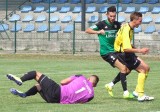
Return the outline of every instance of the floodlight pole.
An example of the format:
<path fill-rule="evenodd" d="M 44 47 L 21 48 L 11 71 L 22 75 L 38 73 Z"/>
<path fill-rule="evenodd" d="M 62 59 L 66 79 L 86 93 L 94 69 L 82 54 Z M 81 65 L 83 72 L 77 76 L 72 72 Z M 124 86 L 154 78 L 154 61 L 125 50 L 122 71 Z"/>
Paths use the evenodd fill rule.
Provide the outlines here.
<path fill-rule="evenodd" d="M 81 21 L 82 19 L 81 26 L 81 31 L 85 31 L 85 13 L 86 7 L 85 0 L 81 0 L 82 12 L 82 16 Z"/>

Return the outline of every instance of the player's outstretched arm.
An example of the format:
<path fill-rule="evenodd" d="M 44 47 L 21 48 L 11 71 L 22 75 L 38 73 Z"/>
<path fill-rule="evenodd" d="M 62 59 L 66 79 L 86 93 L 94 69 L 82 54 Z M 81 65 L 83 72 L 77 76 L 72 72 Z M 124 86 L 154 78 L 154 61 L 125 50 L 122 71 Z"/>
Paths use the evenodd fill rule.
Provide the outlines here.
<path fill-rule="evenodd" d="M 65 85 L 71 82 L 72 80 L 70 77 L 62 80 L 61 80 L 60 84 L 63 85 Z"/>

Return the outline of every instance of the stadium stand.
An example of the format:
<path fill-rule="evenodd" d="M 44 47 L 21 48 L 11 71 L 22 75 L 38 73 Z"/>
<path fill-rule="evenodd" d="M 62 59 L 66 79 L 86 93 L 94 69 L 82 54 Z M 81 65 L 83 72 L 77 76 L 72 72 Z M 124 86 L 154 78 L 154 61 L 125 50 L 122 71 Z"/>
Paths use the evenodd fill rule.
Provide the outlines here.
<path fill-rule="evenodd" d="M 150 24 L 148 23 L 152 22 L 153 18 L 152 20 L 152 17 L 148 16 L 144 17 L 143 16 L 142 23 L 145 24 Z"/>
<path fill-rule="evenodd" d="M 73 13 L 80 13 L 82 11 L 82 7 L 81 6 L 78 6 L 74 7 L 74 8 L 72 12 Z"/>
<path fill-rule="evenodd" d="M 7 24 L 0 24 L 0 32 L 4 32 L 8 30 L 9 30 L 9 25 Z"/>
<path fill-rule="evenodd" d="M 81 23 L 82 21 L 82 16 L 80 15 L 78 15 L 75 20 L 75 23 Z"/>
<path fill-rule="evenodd" d="M 63 31 L 65 33 L 71 33 L 73 30 L 73 25 L 70 25 L 70 24 L 66 26 Z"/>
<path fill-rule="evenodd" d="M 23 22 L 29 22 L 33 20 L 33 15 L 26 15 L 22 21 Z"/>
<path fill-rule="evenodd" d="M 147 13 L 149 11 L 149 7 L 147 6 L 144 6 L 140 7 L 140 8 L 138 12 L 141 12 L 143 14 Z"/>
<path fill-rule="evenodd" d="M 81 2 L 81 0 L 70 0 L 70 3 L 73 4 L 77 4 Z"/>
<path fill-rule="evenodd" d="M 108 6 L 101 6 L 99 9 L 98 13 L 106 13 L 108 8 Z"/>
<path fill-rule="evenodd" d="M 123 23 L 121 22 L 125 22 L 125 17 L 123 16 L 119 16 L 118 18 L 118 22 Z"/>
<path fill-rule="evenodd" d="M 134 33 L 137 33 L 142 32 L 142 29 L 140 25 L 138 28 L 134 28 Z"/>
<path fill-rule="evenodd" d="M 148 4 L 155 4 L 159 2 L 158 0 L 148 0 Z"/>
<path fill-rule="evenodd" d="M 66 13 L 70 11 L 70 6 L 65 6 L 61 7 L 61 8 L 59 12 L 62 13 Z"/>
<path fill-rule="evenodd" d="M 94 2 L 94 0 L 85 0 L 86 5 L 87 4 L 90 4 Z"/>
<path fill-rule="evenodd" d="M 38 3 L 44 1 L 42 0 L 31 0 L 32 3 Z"/>
<path fill-rule="evenodd" d="M 117 4 L 117 0 L 108 0 L 108 4 Z"/>
<path fill-rule="evenodd" d="M 20 16 L 19 14 L 14 14 L 10 17 L 12 18 L 9 18 L 9 21 L 12 22 L 19 21 L 21 17 Z"/>
<path fill-rule="evenodd" d="M 147 26 L 144 32 L 146 34 L 151 34 L 156 31 L 156 29 L 154 25 L 151 25 Z"/>
<path fill-rule="evenodd" d="M 98 4 L 103 4 L 107 2 L 107 0 L 95 0 L 95 3 Z"/>
<path fill-rule="evenodd" d="M 52 3 L 56 1 L 55 0 L 43 0 L 44 3 L 50 3 L 48 2 Z"/>
<path fill-rule="evenodd" d="M 55 6 L 51 6 L 50 9 L 50 13 L 53 13 L 57 11 L 57 7 Z M 49 13 L 49 9 L 47 9 L 46 12 Z"/>
<path fill-rule="evenodd" d="M 133 6 L 128 6 L 124 12 L 126 13 L 130 13 L 135 12 L 135 7 Z"/>
<path fill-rule="evenodd" d="M 14 24 L 10 30 L 12 32 L 17 32 L 21 30 L 22 30 L 22 28 L 21 24 L 16 24 L 16 27 Z"/>
<path fill-rule="evenodd" d="M 157 6 L 152 8 L 154 9 L 150 12 L 153 14 L 159 14 L 160 12 L 160 6 Z"/>
<path fill-rule="evenodd" d="M 72 21 L 72 17 L 69 15 L 65 16 L 61 21 L 63 23 L 70 23 L 68 22 Z"/>
<path fill-rule="evenodd" d="M 56 0 L 55 2 L 60 4 L 64 4 L 68 2 L 68 0 Z"/>
<path fill-rule="evenodd" d="M 86 10 L 86 13 L 92 13 L 96 11 L 96 7 L 94 6 L 88 6 Z"/>
<path fill-rule="evenodd" d="M 59 25 L 55 25 L 51 27 L 50 30 L 51 33 L 56 33 L 60 31 L 61 31 L 61 26 Z"/>
<path fill-rule="evenodd" d="M 32 10 L 32 7 L 29 5 L 24 5 L 26 6 L 22 6 L 21 11 L 23 13 L 27 13 Z"/>
<path fill-rule="evenodd" d="M 48 30 L 48 26 L 46 24 L 42 24 L 37 28 L 37 32 L 44 32 Z"/>
<path fill-rule="evenodd" d="M 35 11 L 34 9 L 34 13 L 42 13 L 40 12 L 44 11 L 44 6 L 40 5 L 41 6 L 36 6 Z"/>
<path fill-rule="evenodd" d="M 122 4 L 127 4 L 132 3 L 132 0 L 122 0 L 122 2 L 121 0 Z"/>
<path fill-rule="evenodd" d="M 50 19 L 51 24 L 52 23 L 56 23 L 59 19 L 59 17 L 57 16 L 51 16 Z"/>
<path fill-rule="evenodd" d="M 146 3 L 146 0 L 135 0 L 135 2 L 133 3 L 137 4 L 141 4 Z"/>
<path fill-rule="evenodd" d="M 42 22 L 46 20 L 46 16 L 44 15 L 38 15 L 37 20 L 36 18 L 35 22 Z"/>
<path fill-rule="evenodd" d="M 98 16 L 92 15 L 94 16 L 90 16 L 88 22 L 89 23 L 93 23 L 98 22 Z"/>
<path fill-rule="evenodd" d="M 119 6 L 118 8 L 118 12 L 122 12 L 122 6 Z"/>
<path fill-rule="evenodd" d="M 23 30 L 23 32 L 30 32 L 35 30 L 34 24 L 28 24 Z"/>

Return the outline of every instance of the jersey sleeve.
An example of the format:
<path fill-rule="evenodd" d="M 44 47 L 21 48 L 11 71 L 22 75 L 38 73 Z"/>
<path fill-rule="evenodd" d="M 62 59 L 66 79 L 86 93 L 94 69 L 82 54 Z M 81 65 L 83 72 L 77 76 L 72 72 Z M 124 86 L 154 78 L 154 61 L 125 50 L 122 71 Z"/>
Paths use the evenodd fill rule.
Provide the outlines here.
<path fill-rule="evenodd" d="M 102 28 L 101 29 L 102 25 L 101 22 L 98 22 L 98 23 L 90 27 L 92 29 L 98 31 L 96 30 L 101 30 Z"/>
<path fill-rule="evenodd" d="M 131 43 L 130 36 L 129 32 L 131 31 L 127 28 L 123 29 L 122 35 L 123 39 L 122 38 L 123 42 L 122 40 L 123 46 L 123 52 L 124 50 L 124 49 L 128 49 L 132 48 Z"/>
<path fill-rule="evenodd" d="M 82 76 L 84 76 L 80 74 L 78 75 L 74 75 L 70 76 L 70 77 L 72 81 L 77 78 Z"/>

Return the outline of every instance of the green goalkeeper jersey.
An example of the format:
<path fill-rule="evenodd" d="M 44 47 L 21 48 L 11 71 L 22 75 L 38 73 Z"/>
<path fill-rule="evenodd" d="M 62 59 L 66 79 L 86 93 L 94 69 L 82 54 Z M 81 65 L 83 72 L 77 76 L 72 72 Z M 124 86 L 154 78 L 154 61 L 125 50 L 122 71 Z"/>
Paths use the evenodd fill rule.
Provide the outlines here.
<path fill-rule="evenodd" d="M 105 35 L 101 34 L 98 34 L 100 46 L 100 55 L 105 55 L 111 52 L 114 52 L 114 43 L 117 31 L 118 31 L 121 25 L 119 22 L 115 21 L 115 22 L 111 24 L 108 20 L 105 20 L 101 21 L 94 25 L 90 27 L 92 29 L 96 31 L 104 29 L 103 30 L 105 31 Z"/>

